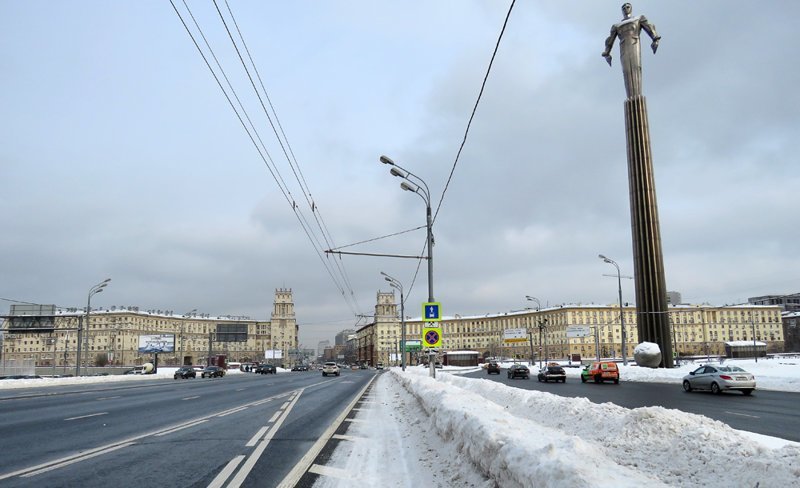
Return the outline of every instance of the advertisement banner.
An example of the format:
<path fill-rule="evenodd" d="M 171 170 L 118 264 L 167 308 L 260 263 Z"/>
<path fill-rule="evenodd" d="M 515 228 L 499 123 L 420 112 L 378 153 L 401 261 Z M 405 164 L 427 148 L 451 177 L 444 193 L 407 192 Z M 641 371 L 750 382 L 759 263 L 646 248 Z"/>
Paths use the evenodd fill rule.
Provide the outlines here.
<path fill-rule="evenodd" d="M 265 359 L 283 359 L 283 351 L 279 349 L 275 350 L 265 350 Z"/>
<path fill-rule="evenodd" d="M 175 338 L 174 334 L 162 334 L 158 335 L 139 335 L 138 352 L 141 353 L 152 353 L 175 352 Z"/>
<path fill-rule="evenodd" d="M 505 329 L 503 337 L 504 342 L 512 342 L 510 343 L 519 342 L 528 342 L 528 337 L 526 329 L 522 328 L 517 328 L 515 329 Z"/>

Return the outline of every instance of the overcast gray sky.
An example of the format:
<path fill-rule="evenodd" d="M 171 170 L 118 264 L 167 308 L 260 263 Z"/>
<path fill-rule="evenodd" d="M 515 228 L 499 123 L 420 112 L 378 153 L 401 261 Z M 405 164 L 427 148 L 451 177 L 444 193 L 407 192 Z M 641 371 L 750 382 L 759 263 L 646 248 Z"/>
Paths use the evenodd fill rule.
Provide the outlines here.
<path fill-rule="evenodd" d="M 373 314 L 377 290 L 391 291 L 380 270 L 397 277 L 407 289 L 406 315 L 418 317 L 427 295 L 426 266 L 413 260 L 355 256 L 329 257 L 323 251 L 425 225 L 424 201 L 403 189 L 378 158 L 384 153 L 426 181 L 438 206 L 510 3 L 506 1 L 228 1 L 295 158 L 286 157 L 247 78 L 212 2 L 189 1 L 189 6 L 262 138 L 270 166 L 262 159 L 168 1 L 0 1 L 3 21 L 0 31 L 0 163 L 3 186 L 0 196 L 0 309 L 16 301 L 83 307 L 90 287 L 110 276 L 112 284 L 93 299 L 93 306 L 136 305 L 143 308 L 269 318 L 275 288 L 293 288 L 302 345 L 309 347 L 359 323 L 356 314 Z M 472 126 L 434 224 L 434 291 L 445 315 L 472 315 L 522 309 L 529 294 L 546 304 L 617 302 L 616 270 L 596 257 L 600 252 L 619 262 L 623 275 L 633 275 L 623 108 L 625 94 L 616 45 L 611 69 L 600 56 L 611 25 L 620 20 L 620 1 L 556 1 L 516 2 Z M 645 14 L 663 37 L 657 54 L 643 49 L 644 91 L 648 104 L 667 285 L 690 303 L 733 304 L 756 295 L 799 292 L 797 203 L 800 77 L 792 19 L 800 18 L 800 2 L 701 1 L 633 2 L 634 14 Z M 342 249 L 353 252 L 420 255 L 425 241 L 424 229 Z M 182 1 L 174 2 L 208 54 Z M 623 300 L 633 302 L 633 280 L 623 280 Z M 230 28 L 236 32 L 224 0 L 216 0 Z"/>

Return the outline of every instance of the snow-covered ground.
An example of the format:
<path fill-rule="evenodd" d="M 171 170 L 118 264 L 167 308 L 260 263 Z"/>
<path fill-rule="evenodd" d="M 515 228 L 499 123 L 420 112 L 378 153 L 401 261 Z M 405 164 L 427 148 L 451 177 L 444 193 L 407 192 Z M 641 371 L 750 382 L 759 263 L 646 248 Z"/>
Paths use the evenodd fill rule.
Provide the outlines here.
<path fill-rule="evenodd" d="M 340 467 L 357 478 L 322 476 L 316 486 L 329 487 L 373 486 L 392 487 L 602 487 L 678 486 L 683 487 L 779 487 L 800 486 L 800 444 L 781 439 L 735 430 L 723 423 L 698 415 L 657 407 L 628 409 L 609 403 L 602 404 L 511 387 L 495 381 L 463 377 L 459 374 L 476 368 L 444 368 L 432 379 L 425 368 L 409 367 L 405 372 L 395 367 L 378 376 L 368 399 L 348 433 L 354 440 L 342 442 L 329 461 L 329 467 Z M 756 375 L 758 388 L 800 392 L 800 358 L 779 358 L 767 360 L 726 360 Z M 119 381 L 141 381 L 172 376 L 175 368 L 159 368 L 159 374 L 0 381 L 0 388 L 9 388 Z M 665 382 L 679 384 L 683 376 L 703 363 L 698 362 L 667 370 L 620 366 L 622 381 Z M 579 379 L 580 368 L 566 368 L 569 378 Z"/>
<path fill-rule="evenodd" d="M 340 443 L 328 465 L 357 475 L 364 486 L 413 487 L 423 486 L 444 487 L 637 487 L 646 486 L 713 487 L 743 487 L 800 486 L 800 443 L 731 429 L 727 424 L 698 415 L 657 407 L 628 409 L 609 403 L 601 404 L 506 386 L 494 381 L 461 377 L 458 373 L 474 369 L 446 368 L 431 379 L 426 368 L 410 367 L 404 372 L 394 367 L 377 379 L 367 403 L 348 432 L 355 440 Z M 800 383 L 800 358 L 751 361 L 726 361 L 756 374 L 759 388 L 798 391 Z M 621 367 L 622 380 L 680 383 L 683 376 L 699 366 L 700 362 L 669 370 L 653 370 L 633 366 Z M 354 479 L 323 476 L 315 487 L 352 487 Z M 579 378 L 579 368 L 567 368 L 569 378 Z"/>

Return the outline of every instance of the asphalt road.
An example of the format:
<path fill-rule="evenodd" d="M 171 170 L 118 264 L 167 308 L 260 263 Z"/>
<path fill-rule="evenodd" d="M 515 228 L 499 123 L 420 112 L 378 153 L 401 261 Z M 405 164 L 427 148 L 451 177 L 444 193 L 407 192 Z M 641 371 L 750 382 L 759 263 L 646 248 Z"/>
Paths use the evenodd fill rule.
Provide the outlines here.
<path fill-rule="evenodd" d="M 0 393 L 0 436 L 3 448 L 0 458 L 0 487 L 78 486 L 82 487 L 141 486 L 203 487 L 212 486 L 275 486 L 284 478 L 335 419 L 375 375 L 373 371 L 346 371 L 337 377 L 323 377 L 316 371 L 274 375 L 230 374 L 223 378 L 176 380 L 169 379 L 120 384 L 109 383 L 85 386 L 5 390 Z"/>
<path fill-rule="evenodd" d="M 733 428 L 800 442 L 800 416 L 796 413 L 800 403 L 800 393 L 757 390 L 750 396 L 745 396 L 738 392 L 727 392 L 717 395 L 706 392 L 684 392 L 680 384 L 673 384 L 625 381 L 623 377 L 618 385 L 609 382 L 598 384 L 592 382 L 582 383 L 579 379 L 568 378 L 566 383 L 541 383 L 536 378 L 537 368 L 533 368 L 530 379 L 507 379 L 505 369 L 498 375 L 488 375 L 486 370 L 465 375 L 469 377 L 489 379 L 520 388 L 543 391 L 566 397 L 584 397 L 595 403 L 609 402 L 628 408 L 659 406 L 702 415 L 724 422 Z"/>

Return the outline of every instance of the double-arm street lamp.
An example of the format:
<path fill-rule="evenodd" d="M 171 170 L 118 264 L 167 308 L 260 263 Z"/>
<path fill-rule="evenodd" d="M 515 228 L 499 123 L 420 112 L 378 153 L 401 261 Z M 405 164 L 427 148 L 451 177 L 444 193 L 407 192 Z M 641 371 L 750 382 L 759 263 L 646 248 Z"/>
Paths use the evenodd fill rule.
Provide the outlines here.
<path fill-rule="evenodd" d="M 390 173 L 405 180 L 400 185 L 403 190 L 409 191 L 417 194 L 426 202 L 427 239 L 428 283 L 428 302 L 434 302 L 433 283 L 433 266 L 432 249 L 433 245 L 432 222 L 431 201 L 429 188 L 424 180 L 405 169 L 399 166 L 389 157 L 383 155 L 378 159 L 384 164 L 391 165 Z M 419 183 L 412 182 L 410 178 L 416 179 Z"/>
<path fill-rule="evenodd" d="M 385 280 L 394 288 L 398 289 L 400 292 L 400 302 L 401 309 L 400 313 L 401 317 L 401 341 L 400 350 L 402 361 L 401 359 L 402 370 L 405 371 L 406 367 L 406 329 L 404 317 L 405 317 L 404 310 L 404 290 L 400 281 L 381 271 L 381 275 L 383 275 Z"/>
<path fill-rule="evenodd" d="M 88 293 L 87 305 L 85 317 L 85 325 L 86 329 L 85 338 L 86 343 L 85 352 L 88 359 L 88 345 L 89 325 L 89 321 L 91 306 L 91 298 L 98 293 L 102 292 L 111 280 L 111 278 L 109 278 L 91 287 Z M 80 376 L 82 338 L 82 330 L 84 326 L 78 328 L 78 341 L 76 357 L 76 376 Z M 88 368 L 88 361 L 87 363 L 87 370 Z"/>
<path fill-rule="evenodd" d="M 624 365 L 627 365 L 626 348 L 626 331 L 624 321 L 624 316 L 621 287 L 621 277 L 619 265 L 613 260 L 601 254 L 597 256 L 606 263 L 612 264 L 616 268 L 618 280 L 619 306 L 620 316 L 622 351 L 622 360 Z"/>

